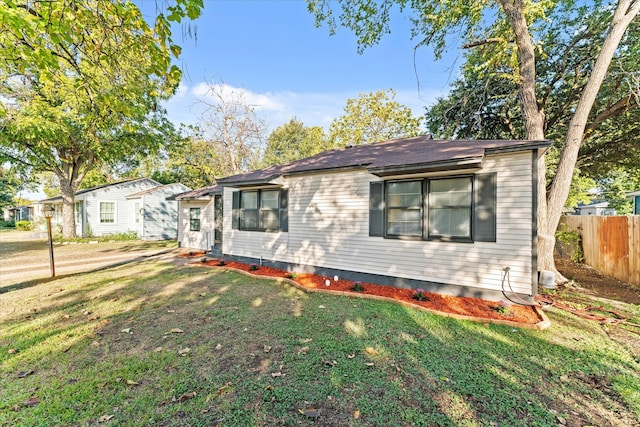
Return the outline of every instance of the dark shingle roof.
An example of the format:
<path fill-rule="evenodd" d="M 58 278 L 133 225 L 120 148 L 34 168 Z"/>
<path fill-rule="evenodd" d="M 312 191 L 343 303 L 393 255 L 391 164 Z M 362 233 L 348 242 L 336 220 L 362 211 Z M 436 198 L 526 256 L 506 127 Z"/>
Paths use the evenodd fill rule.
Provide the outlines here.
<path fill-rule="evenodd" d="M 214 186 L 205 187 L 181 193 L 167 198 L 167 200 L 191 200 L 216 194 L 222 194 L 222 187 L 219 185 L 212 185 Z"/>
<path fill-rule="evenodd" d="M 366 169 L 373 173 L 383 175 L 385 171 L 426 167 L 437 167 L 449 163 L 480 162 L 486 153 L 505 151 L 521 151 L 548 147 L 551 142 L 545 141 L 502 140 L 432 140 L 428 135 L 409 138 L 392 140 L 378 143 L 331 150 L 303 159 L 247 173 L 231 176 L 217 181 L 223 185 L 263 183 L 284 175 L 306 173 L 351 168 L 359 168 Z"/>
<path fill-rule="evenodd" d="M 146 180 L 150 181 L 158 186 L 162 185 L 153 179 L 147 178 L 137 178 L 135 179 L 123 180 L 121 181 L 105 184 L 85 189 L 77 191 L 74 196 L 77 196 L 91 192 L 108 187 L 138 181 Z M 50 198 L 44 199 L 38 201 L 39 203 L 46 202 L 51 202 L 55 201 L 62 200 L 62 196 L 55 196 Z"/>

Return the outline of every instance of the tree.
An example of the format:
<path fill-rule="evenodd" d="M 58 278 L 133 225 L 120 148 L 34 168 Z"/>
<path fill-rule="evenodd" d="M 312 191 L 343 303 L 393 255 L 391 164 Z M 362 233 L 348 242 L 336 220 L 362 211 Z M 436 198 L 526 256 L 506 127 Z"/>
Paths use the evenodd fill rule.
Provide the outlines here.
<path fill-rule="evenodd" d="M 303 123 L 295 118 L 292 118 L 289 122 L 278 127 L 269 135 L 262 163 L 263 167 L 285 163 L 311 156 L 331 148 L 329 141 L 322 128 L 317 126 L 311 127 L 305 127 Z"/>
<path fill-rule="evenodd" d="M 172 95 L 180 79 L 180 70 L 171 64 L 171 57 L 179 54 L 180 48 L 172 42 L 169 24 L 187 18 L 196 18 L 202 6 L 202 0 L 178 0 L 156 19 L 151 29 L 134 3 L 117 0 L 34 2 L 9 0 L 0 9 L 0 59 L 0 150 L 3 156 L 32 173 L 51 172 L 57 176 L 63 201 L 63 236 L 70 237 L 75 235 L 73 207 L 74 195 L 87 173 L 97 165 L 114 165 L 134 153 L 144 156 L 158 148 L 167 122 L 157 104 Z"/>
<path fill-rule="evenodd" d="M 381 90 L 367 94 L 361 93 L 358 98 L 352 98 L 347 100 L 343 115 L 333 120 L 329 127 L 330 139 L 335 147 L 341 146 L 366 144 L 398 138 L 416 136 L 422 133 L 421 126 L 421 118 L 414 117 L 410 108 L 395 101 L 396 92 L 391 89 L 386 91 Z"/>
<path fill-rule="evenodd" d="M 512 70 L 518 89 L 518 95 L 526 139 L 541 140 L 545 138 L 545 114 L 538 102 L 542 94 L 537 90 L 536 57 L 544 53 L 545 45 L 536 45 L 532 35 L 538 25 L 551 15 L 557 5 L 573 5 L 572 1 L 558 2 L 551 0 L 540 2 L 527 2 L 523 0 L 497 0 L 497 11 L 494 3 L 487 0 L 472 2 L 457 0 L 411 2 L 407 0 L 355 1 L 340 0 L 342 23 L 353 30 L 358 37 L 360 49 L 379 41 L 383 34 L 389 31 L 390 9 L 397 4 L 403 9 L 409 9 L 413 14 L 413 34 L 422 38 L 417 45 L 434 45 L 436 55 L 440 56 L 446 45 L 448 35 L 454 32 L 464 35 L 467 48 L 478 48 L 489 67 L 505 67 Z M 616 5 L 604 6 L 598 1 L 591 3 L 606 19 L 605 37 L 602 41 L 595 35 L 584 33 L 585 43 L 597 43 L 597 52 L 580 88 L 576 105 L 569 113 L 570 117 L 559 158 L 556 173 L 546 193 L 544 157 L 539 159 L 538 206 L 538 268 L 556 271 L 553 258 L 554 236 L 571 184 L 573 173 L 591 114 L 614 56 L 629 53 L 618 49 L 630 25 L 640 11 L 640 0 L 619 0 Z M 332 13 L 332 3 L 326 0 L 317 0 L 309 3 L 309 10 L 316 15 L 316 24 L 327 21 L 332 29 L 337 23 Z M 609 107 L 626 109 L 625 100 L 619 102 Z M 631 66 L 628 70 L 637 70 L 637 63 Z"/>
<path fill-rule="evenodd" d="M 628 36 L 620 44 L 621 53 L 615 58 L 604 81 L 583 135 L 583 142 L 579 151 L 569 195 L 565 203 L 565 208 L 573 208 L 577 202 L 589 201 L 593 197 L 602 197 L 587 191 L 615 180 L 620 168 L 640 171 L 640 109 L 633 91 L 636 85 L 627 70 L 640 60 L 640 35 L 637 28 L 630 28 Z M 544 133 L 554 143 L 547 156 L 547 185 L 553 180 L 568 126 L 592 67 L 592 61 L 606 35 L 607 11 L 601 8 L 592 9 L 584 7 L 577 11 L 573 8 L 556 7 L 549 21 L 537 26 L 536 35 L 546 49 L 537 62 L 537 74 L 538 106 L 545 112 Z M 454 82 L 450 93 L 439 100 L 426 114 L 429 130 L 440 138 L 522 138 L 525 134 L 524 124 L 518 111 L 518 87 L 511 74 L 505 68 L 497 67 L 487 70 L 482 55 L 473 49 L 466 57 L 466 63 L 461 77 Z"/>

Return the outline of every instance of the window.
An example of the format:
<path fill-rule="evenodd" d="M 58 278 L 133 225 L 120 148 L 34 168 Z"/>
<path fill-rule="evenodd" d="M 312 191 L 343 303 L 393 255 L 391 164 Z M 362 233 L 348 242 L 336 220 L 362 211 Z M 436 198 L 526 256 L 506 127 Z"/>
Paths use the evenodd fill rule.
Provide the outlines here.
<path fill-rule="evenodd" d="M 134 202 L 134 208 L 133 206 L 134 212 L 134 223 L 136 224 L 140 224 L 141 218 L 140 202 Z"/>
<path fill-rule="evenodd" d="M 279 231 L 288 231 L 288 216 L 287 207 L 288 189 L 282 189 L 276 190 L 268 189 L 260 190 L 242 191 L 233 193 L 233 207 L 232 224 L 234 229 L 253 231 L 264 231 L 268 232 Z"/>
<path fill-rule="evenodd" d="M 410 181 L 408 182 L 392 182 L 387 184 L 387 234 L 391 236 L 422 236 L 422 181 Z"/>
<path fill-rule="evenodd" d="M 430 240 L 475 241 L 496 242 L 496 173 L 440 178 L 431 178 L 408 181 L 379 181 L 370 183 L 369 216 L 369 235 L 393 238 L 421 238 Z"/>
<path fill-rule="evenodd" d="M 99 206 L 100 210 L 99 214 L 100 218 L 100 223 L 115 223 L 116 207 L 116 202 L 100 202 Z"/>
<path fill-rule="evenodd" d="M 471 238 L 472 181 L 472 177 L 463 177 L 461 178 L 453 178 L 429 180 L 428 209 L 429 214 L 428 223 L 428 238 Z"/>
<path fill-rule="evenodd" d="M 199 208 L 190 208 L 189 214 L 190 224 L 190 231 L 200 231 L 200 219 L 201 209 Z"/>

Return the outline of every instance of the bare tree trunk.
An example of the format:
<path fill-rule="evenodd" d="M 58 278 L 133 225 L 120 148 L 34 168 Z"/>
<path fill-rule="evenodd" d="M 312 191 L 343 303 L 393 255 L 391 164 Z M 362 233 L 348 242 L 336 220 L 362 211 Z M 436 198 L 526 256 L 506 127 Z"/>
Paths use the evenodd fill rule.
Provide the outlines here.
<path fill-rule="evenodd" d="M 63 177 L 59 177 L 61 194 L 63 203 L 62 206 L 62 232 L 64 238 L 72 238 L 76 237 L 76 231 L 74 209 L 74 198 L 77 185 L 75 186 Z"/>

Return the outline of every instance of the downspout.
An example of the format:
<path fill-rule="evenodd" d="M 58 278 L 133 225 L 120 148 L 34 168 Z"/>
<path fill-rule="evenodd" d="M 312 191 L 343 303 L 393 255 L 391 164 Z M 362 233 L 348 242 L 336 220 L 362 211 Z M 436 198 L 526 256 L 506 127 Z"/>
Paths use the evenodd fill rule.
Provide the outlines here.
<path fill-rule="evenodd" d="M 532 241 L 531 280 L 531 296 L 534 297 L 538 294 L 538 274 L 537 257 L 538 253 L 537 249 L 538 241 L 538 220 L 537 216 L 538 202 L 538 163 L 540 154 L 538 149 L 534 149 L 532 152 L 532 226 Z"/>

